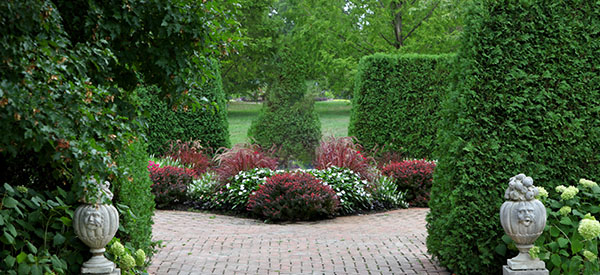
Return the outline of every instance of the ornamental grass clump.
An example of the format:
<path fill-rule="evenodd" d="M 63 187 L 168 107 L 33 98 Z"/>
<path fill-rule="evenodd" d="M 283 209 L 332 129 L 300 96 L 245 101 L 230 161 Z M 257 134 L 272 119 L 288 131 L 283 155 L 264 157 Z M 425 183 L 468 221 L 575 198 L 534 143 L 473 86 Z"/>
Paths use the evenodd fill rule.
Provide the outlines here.
<path fill-rule="evenodd" d="M 339 202 L 335 192 L 332 188 L 324 184 L 313 176 L 307 173 L 287 173 L 274 175 L 266 180 L 265 184 L 260 186 L 258 190 L 250 195 L 248 202 L 247 209 L 253 213 L 268 220 L 277 221 L 290 221 L 313 220 L 332 217 L 339 206 Z"/>
<path fill-rule="evenodd" d="M 315 168 L 321 170 L 334 166 L 349 169 L 357 173 L 362 179 L 372 181 L 377 177 L 375 170 L 371 164 L 375 161 L 370 157 L 366 157 L 360 152 L 362 148 L 359 144 L 355 143 L 355 138 L 351 137 L 343 137 L 339 138 L 333 137 L 329 137 L 322 140 L 316 150 L 314 164 Z"/>
<path fill-rule="evenodd" d="M 427 207 L 428 205 L 430 192 L 433 180 L 433 173 L 436 166 L 436 163 L 432 161 L 422 160 L 407 160 L 400 162 L 393 162 L 383 167 L 381 171 L 383 175 L 390 177 L 396 182 L 397 190 L 399 192 L 406 192 L 406 199 L 409 205 L 417 207 Z"/>
<path fill-rule="evenodd" d="M 538 197 L 546 207 L 548 215 L 546 228 L 535 244 L 539 248 L 538 257 L 544 261 L 551 274 L 596 274 L 600 271 L 600 267 L 597 258 L 600 233 L 600 223 L 597 219 L 600 213 L 600 187 L 593 181 L 582 179 L 577 186 L 568 186 L 560 185 L 547 195 Z"/>
<path fill-rule="evenodd" d="M 195 171 L 196 175 L 200 175 L 204 173 L 209 169 L 211 165 L 211 160 L 203 152 L 203 148 L 199 141 L 193 141 L 183 142 L 179 140 L 170 143 L 164 155 L 165 157 L 178 162 L 182 164 L 190 167 Z"/>
<path fill-rule="evenodd" d="M 277 159 L 268 156 L 274 149 L 265 152 L 257 145 L 239 144 L 230 149 L 224 147 L 221 153 L 216 155 L 213 160 L 218 164 L 218 168 L 215 170 L 221 183 L 226 183 L 231 178 L 241 171 L 248 171 L 257 168 L 268 168 L 272 170 L 276 169 L 278 165 Z"/>

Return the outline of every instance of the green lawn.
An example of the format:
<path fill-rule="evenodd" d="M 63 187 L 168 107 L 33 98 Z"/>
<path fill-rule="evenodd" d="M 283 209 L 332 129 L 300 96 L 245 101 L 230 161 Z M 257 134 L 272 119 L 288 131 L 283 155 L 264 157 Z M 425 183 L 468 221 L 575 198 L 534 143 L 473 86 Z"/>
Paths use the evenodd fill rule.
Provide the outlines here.
<path fill-rule="evenodd" d="M 321 122 L 321 129 L 323 136 L 347 136 L 351 104 L 349 100 L 335 100 L 331 101 L 316 102 L 315 107 Z M 247 136 L 247 132 L 253 119 L 257 116 L 262 106 L 262 103 L 234 102 L 229 102 L 228 107 L 229 126 L 230 136 L 232 144 L 248 142 Z"/>

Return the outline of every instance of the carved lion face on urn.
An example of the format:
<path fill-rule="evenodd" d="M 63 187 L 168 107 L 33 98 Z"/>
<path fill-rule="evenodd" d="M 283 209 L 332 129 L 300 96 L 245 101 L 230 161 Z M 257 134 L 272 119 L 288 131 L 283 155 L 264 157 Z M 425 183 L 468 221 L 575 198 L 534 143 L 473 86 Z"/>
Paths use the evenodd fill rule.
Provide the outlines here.
<path fill-rule="evenodd" d="M 535 210 L 532 205 L 528 204 L 524 205 L 523 205 L 517 209 L 517 213 L 518 223 L 524 225 L 522 226 L 528 227 L 533 223 L 535 223 Z"/>

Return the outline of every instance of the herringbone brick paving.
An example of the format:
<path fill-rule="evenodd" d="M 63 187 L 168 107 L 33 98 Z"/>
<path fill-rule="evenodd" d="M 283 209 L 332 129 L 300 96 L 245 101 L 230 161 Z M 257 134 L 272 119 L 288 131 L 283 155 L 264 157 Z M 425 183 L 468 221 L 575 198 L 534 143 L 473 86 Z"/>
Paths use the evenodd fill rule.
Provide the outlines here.
<path fill-rule="evenodd" d="M 155 240 L 163 240 L 164 247 L 155 256 L 149 269 L 149 274 L 350 274 L 451 274 L 434 262 L 427 253 L 425 243 L 426 238 L 425 219 L 428 209 L 424 208 L 412 208 L 373 214 L 343 217 L 323 221 L 276 224 L 266 224 L 261 221 L 214 214 L 177 211 L 155 211 L 153 231 Z"/>

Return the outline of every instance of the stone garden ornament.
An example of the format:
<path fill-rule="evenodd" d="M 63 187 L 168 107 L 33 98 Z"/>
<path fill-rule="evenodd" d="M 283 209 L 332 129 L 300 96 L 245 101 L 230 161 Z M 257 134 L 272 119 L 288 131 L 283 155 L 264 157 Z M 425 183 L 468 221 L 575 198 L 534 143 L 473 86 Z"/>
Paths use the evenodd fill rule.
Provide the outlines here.
<path fill-rule="evenodd" d="M 113 262 L 104 257 L 105 247 L 115 235 L 119 225 L 119 219 L 117 210 L 113 205 L 107 204 L 93 204 L 84 200 L 85 205 L 81 205 L 75 210 L 73 224 L 76 234 L 90 249 L 92 256 L 88 261 L 83 263 L 81 270 L 81 274 L 109 274 L 111 275 L 120 274 L 120 271 Z M 107 196 L 111 201 L 113 196 L 109 189 L 109 183 L 105 182 L 98 191 L 97 198 L 100 203 L 103 196 Z"/>
<path fill-rule="evenodd" d="M 542 233 L 546 224 L 546 210 L 543 204 L 535 198 L 538 194 L 538 189 L 533 184 L 533 179 L 523 174 L 518 174 L 510 179 L 509 186 L 505 193 L 505 199 L 508 200 L 502 204 L 500 211 L 500 218 L 502 226 L 507 234 L 511 237 L 520 253 L 515 257 L 507 260 L 507 266 L 504 266 L 504 274 L 548 274 L 548 270 L 545 267 L 545 263 L 538 258 L 532 259 L 528 251 L 532 248 L 535 241 Z"/>

